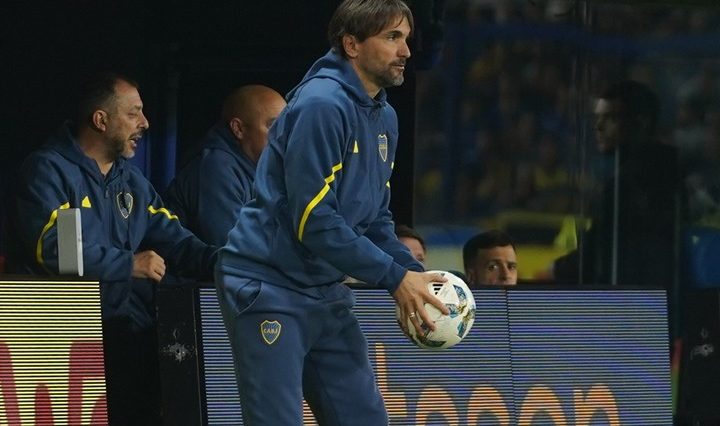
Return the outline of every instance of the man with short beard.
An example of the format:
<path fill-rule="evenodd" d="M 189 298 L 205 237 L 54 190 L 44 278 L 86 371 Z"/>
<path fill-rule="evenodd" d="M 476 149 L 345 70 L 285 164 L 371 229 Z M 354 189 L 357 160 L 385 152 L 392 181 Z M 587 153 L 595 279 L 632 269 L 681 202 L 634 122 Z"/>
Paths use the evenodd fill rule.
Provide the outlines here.
<path fill-rule="evenodd" d="M 23 164 L 17 199 L 16 224 L 20 248 L 17 258 L 17 272 L 55 275 L 59 273 L 56 218 L 60 209 L 77 208 L 81 211 L 84 278 L 100 280 L 109 417 L 111 425 L 160 424 L 158 367 L 154 301 L 156 285 L 163 279 L 168 265 L 179 273 L 203 277 L 210 276 L 216 250 L 202 242 L 181 226 L 176 216 L 167 210 L 151 184 L 138 169 L 125 160 L 133 156 L 140 140 L 149 126 L 136 83 L 124 76 L 107 72 L 94 77 L 81 89 L 77 123 L 66 122 L 44 147 L 30 155 Z"/>
<path fill-rule="evenodd" d="M 255 198 L 241 208 L 237 222 L 219 256 L 215 279 L 221 307 L 233 350 L 244 423 L 257 425 L 302 425 L 302 400 L 304 396 L 320 425 L 387 425 L 387 413 L 370 364 L 366 340 L 352 311 L 353 293 L 342 283 L 347 275 L 384 288 L 396 299 L 405 332 L 409 321 L 419 330 L 421 321 L 434 330 L 434 323 L 424 307 L 427 302 L 446 314 L 448 309 L 428 291 L 428 283 L 447 281 L 438 273 L 427 273 L 395 235 L 389 207 L 391 177 L 398 140 L 397 114 L 387 101 L 385 88 L 400 85 L 410 52 L 407 42 L 413 25 L 411 11 L 402 0 L 345 0 L 335 11 L 327 32 L 333 49 L 313 64 L 300 84 L 287 95 L 288 104 L 269 131 L 268 144 L 260 159 L 255 176 Z"/>
<path fill-rule="evenodd" d="M 511 236 L 499 230 L 492 229 L 480 233 L 470 238 L 463 246 L 463 258 L 464 272 L 468 286 L 472 289 L 477 289 L 484 285 L 516 285 L 518 278 L 518 264 L 515 246 Z"/>

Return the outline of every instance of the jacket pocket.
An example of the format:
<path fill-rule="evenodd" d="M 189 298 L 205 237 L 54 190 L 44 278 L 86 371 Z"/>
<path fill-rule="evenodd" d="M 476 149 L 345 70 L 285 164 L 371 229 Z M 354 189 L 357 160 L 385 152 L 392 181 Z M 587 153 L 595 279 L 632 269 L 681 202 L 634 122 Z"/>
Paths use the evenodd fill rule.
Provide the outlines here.
<path fill-rule="evenodd" d="M 246 312 L 255 304 L 259 297 L 262 289 L 262 283 L 254 279 L 241 278 L 233 277 L 228 279 L 226 276 L 220 294 L 226 307 L 230 308 L 233 316 L 236 317 L 241 315 Z"/>

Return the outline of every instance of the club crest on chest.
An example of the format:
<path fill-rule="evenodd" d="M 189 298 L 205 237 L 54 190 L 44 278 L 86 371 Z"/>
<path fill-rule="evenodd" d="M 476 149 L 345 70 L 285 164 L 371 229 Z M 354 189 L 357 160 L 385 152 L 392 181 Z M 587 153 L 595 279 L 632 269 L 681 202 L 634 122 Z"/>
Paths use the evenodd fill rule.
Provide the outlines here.
<path fill-rule="evenodd" d="M 386 135 L 384 134 L 379 134 L 378 137 L 378 148 L 380 156 L 385 163 L 387 161 L 388 149 L 388 140 Z"/>
<path fill-rule="evenodd" d="M 120 213 L 124 219 L 128 219 L 132 211 L 134 204 L 134 199 L 131 193 L 122 191 L 116 195 L 116 204 L 118 209 Z"/>

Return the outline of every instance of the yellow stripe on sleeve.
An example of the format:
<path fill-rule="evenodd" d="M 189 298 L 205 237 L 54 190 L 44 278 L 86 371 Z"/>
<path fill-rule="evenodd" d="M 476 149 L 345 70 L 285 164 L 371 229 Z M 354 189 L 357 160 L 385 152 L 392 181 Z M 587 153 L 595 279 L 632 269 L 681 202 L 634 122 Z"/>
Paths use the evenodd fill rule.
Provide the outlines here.
<path fill-rule="evenodd" d="M 165 208 L 156 209 L 151 205 L 148 206 L 148 211 L 152 214 L 162 214 L 166 215 L 168 219 L 173 220 L 178 220 L 178 217 Z"/>
<path fill-rule="evenodd" d="M 325 184 L 319 192 L 310 202 L 307 206 L 303 214 L 302 218 L 300 222 L 298 233 L 298 237 L 299 241 L 302 241 L 304 232 L 304 228 L 307 220 L 311 212 L 315 207 L 324 197 L 330 189 L 329 184 L 335 180 L 335 173 L 342 169 L 342 163 L 338 163 L 338 164 L 332 167 L 332 174 L 325 178 Z"/>
<path fill-rule="evenodd" d="M 44 227 L 40 235 L 36 245 L 36 259 L 39 265 L 44 266 L 44 261 L 42 255 L 43 248 L 42 241 L 44 236 L 52 227 L 56 222 L 58 214 L 58 210 L 67 209 L 71 206 L 68 201 L 60 206 L 56 209 L 51 212 L 50 219 Z"/>

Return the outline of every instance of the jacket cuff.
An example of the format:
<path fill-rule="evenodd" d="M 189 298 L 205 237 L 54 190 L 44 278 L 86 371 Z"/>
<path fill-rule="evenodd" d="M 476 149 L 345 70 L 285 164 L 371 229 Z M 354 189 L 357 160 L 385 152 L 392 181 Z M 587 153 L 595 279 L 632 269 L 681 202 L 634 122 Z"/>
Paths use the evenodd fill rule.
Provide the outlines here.
<path fill-rule="evenodd" d="M 396 291 L 408 270 L 397 263 L 393 262 L 390 267 L 388 271 L 379 284 L 388 290 L 391 295 Z"/>

